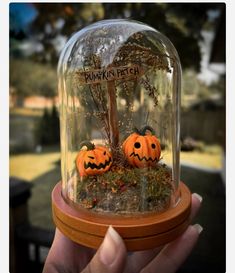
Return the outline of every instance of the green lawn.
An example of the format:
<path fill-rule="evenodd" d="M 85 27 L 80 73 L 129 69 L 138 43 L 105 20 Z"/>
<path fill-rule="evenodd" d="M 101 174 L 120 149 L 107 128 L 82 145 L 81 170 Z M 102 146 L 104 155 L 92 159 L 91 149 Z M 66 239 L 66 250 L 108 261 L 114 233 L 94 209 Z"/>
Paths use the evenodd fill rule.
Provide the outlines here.
<path fill-rule="evenodd" d="M 10 175 L 13 176 L 19 177 L 26 180 L 31 182 L 44 174 L 49 172 L 53 170 L 55 167 L 55 162 L 59 161 L 60 159 L 60 152 L 58 151 L 53 151 L 49 152 L 44 152 L 39 154 L 33 153 L 22 154 L 10 156 Z"/>
<path fill-rule="evenodd" d="M 28 153 L 10 156 L 10 176 L 16 176 L 29 181 L 33 181 L 44 174 L 52 171 L 55 167 L 55 162 L 60 161 L 60 152 L 58 147 L 49 147 L 43 149 L 42 153 Z M 220 146 L 213 146 L 208 148 L 203 152 L 196 151 L 192 152 L 181 152 L 181 162 L 186 163 L 205 168 L 209 168 L 217 170 L 221 169 L 222 158 L 222 154 Z M 169 163 L 169 156 L 164 154 L 164 160 Z"/>

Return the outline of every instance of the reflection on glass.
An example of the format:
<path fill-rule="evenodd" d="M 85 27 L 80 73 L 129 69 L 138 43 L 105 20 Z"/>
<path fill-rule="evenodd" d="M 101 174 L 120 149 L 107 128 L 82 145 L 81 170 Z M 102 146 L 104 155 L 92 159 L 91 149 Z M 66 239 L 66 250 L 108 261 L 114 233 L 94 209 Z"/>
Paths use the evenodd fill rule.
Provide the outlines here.
<path fill-rule="evenodd" d="M 179 160 L 179 120 L 181 77 L 181 69 L 178 55 L 172 43 L 163 35 L 154 29 L 139 22 L 124 20 L 105 20 L 85 28 L 74 35 L 68 42 L 61 55 L 58 66 L 61 126 L 62 178 L 63 197 L 69 202 L 79 208 L 83 208 L 97 213 L 130 214 L 160 212 L 176 204 L 179 199 L 178 184 L 180 179 Z M 171 165 L 166 165 L 164 161 L 165 154 L 171 158 Z"/>

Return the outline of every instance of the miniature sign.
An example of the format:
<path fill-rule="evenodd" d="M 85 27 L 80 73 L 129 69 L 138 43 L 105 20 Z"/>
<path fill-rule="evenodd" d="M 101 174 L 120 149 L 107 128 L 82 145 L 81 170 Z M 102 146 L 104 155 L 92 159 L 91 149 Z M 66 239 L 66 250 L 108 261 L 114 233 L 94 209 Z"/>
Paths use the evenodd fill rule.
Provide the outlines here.
<path fill-rule="evenodd" d="M 143 70 L 137 65 L 132 65 L 134 66 L 114 67 L 105 69 L 100 69 L 88 71 L 78 71 L 77 74 L 79 78 L 80 81 L 86 84 L 94 84 L 103 82 L 108 81 L 118 80 L 130 78 L 134 78 L 139 77 L 143 75 Z"/>

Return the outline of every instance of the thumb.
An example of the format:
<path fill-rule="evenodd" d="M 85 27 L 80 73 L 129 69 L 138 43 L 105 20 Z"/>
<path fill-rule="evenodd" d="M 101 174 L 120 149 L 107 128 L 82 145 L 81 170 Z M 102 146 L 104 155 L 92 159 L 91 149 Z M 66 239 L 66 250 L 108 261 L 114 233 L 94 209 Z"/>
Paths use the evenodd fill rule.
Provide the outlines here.
<path fill-rule="evenodd" d="M 83 273 L 107 273 L 105 272 L 114 273 L 118 273 L 122 272 L 125 265 L 126 259 L 126 248 L 124 243 L 122 239 L 118 233 L 110 226 L 105 236 L 104 240 L 95 255 L 87 266 L 82 272 Z"/>

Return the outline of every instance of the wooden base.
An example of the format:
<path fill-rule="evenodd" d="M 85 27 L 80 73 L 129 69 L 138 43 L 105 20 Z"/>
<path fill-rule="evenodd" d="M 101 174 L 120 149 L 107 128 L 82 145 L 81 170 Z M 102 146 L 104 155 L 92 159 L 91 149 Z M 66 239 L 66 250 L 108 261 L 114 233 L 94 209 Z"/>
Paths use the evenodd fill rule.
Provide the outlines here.
<path fill-rule="evenodd" d="M 179 186 L 181 197 L 179 202 L 175 207 L 171 207 L 167 210 L 161 213 L 156 213 L 134 214 L 130 216 L 123 216 L 110 214 L 101 214 L 92 212 L 82 208 L 75 208 L 67 203 L 61 195 L 61 183 L 58 183 L 55 187 L 52 193 L 52 204 L 53 218 L 56 225 L 63 234 L 72 240 L 83 245 L 93 248 L 98 248 L 102 242 L 107 230 L 110 225 L 120 234 L 125 242 L 127 249 L 131 251 L 143 250 L 157 247 L 172 241 L 185 231 L 189 223 L 189 217 L 191 205 L 191 193 L 185 184 L 181 182 Z"/>

